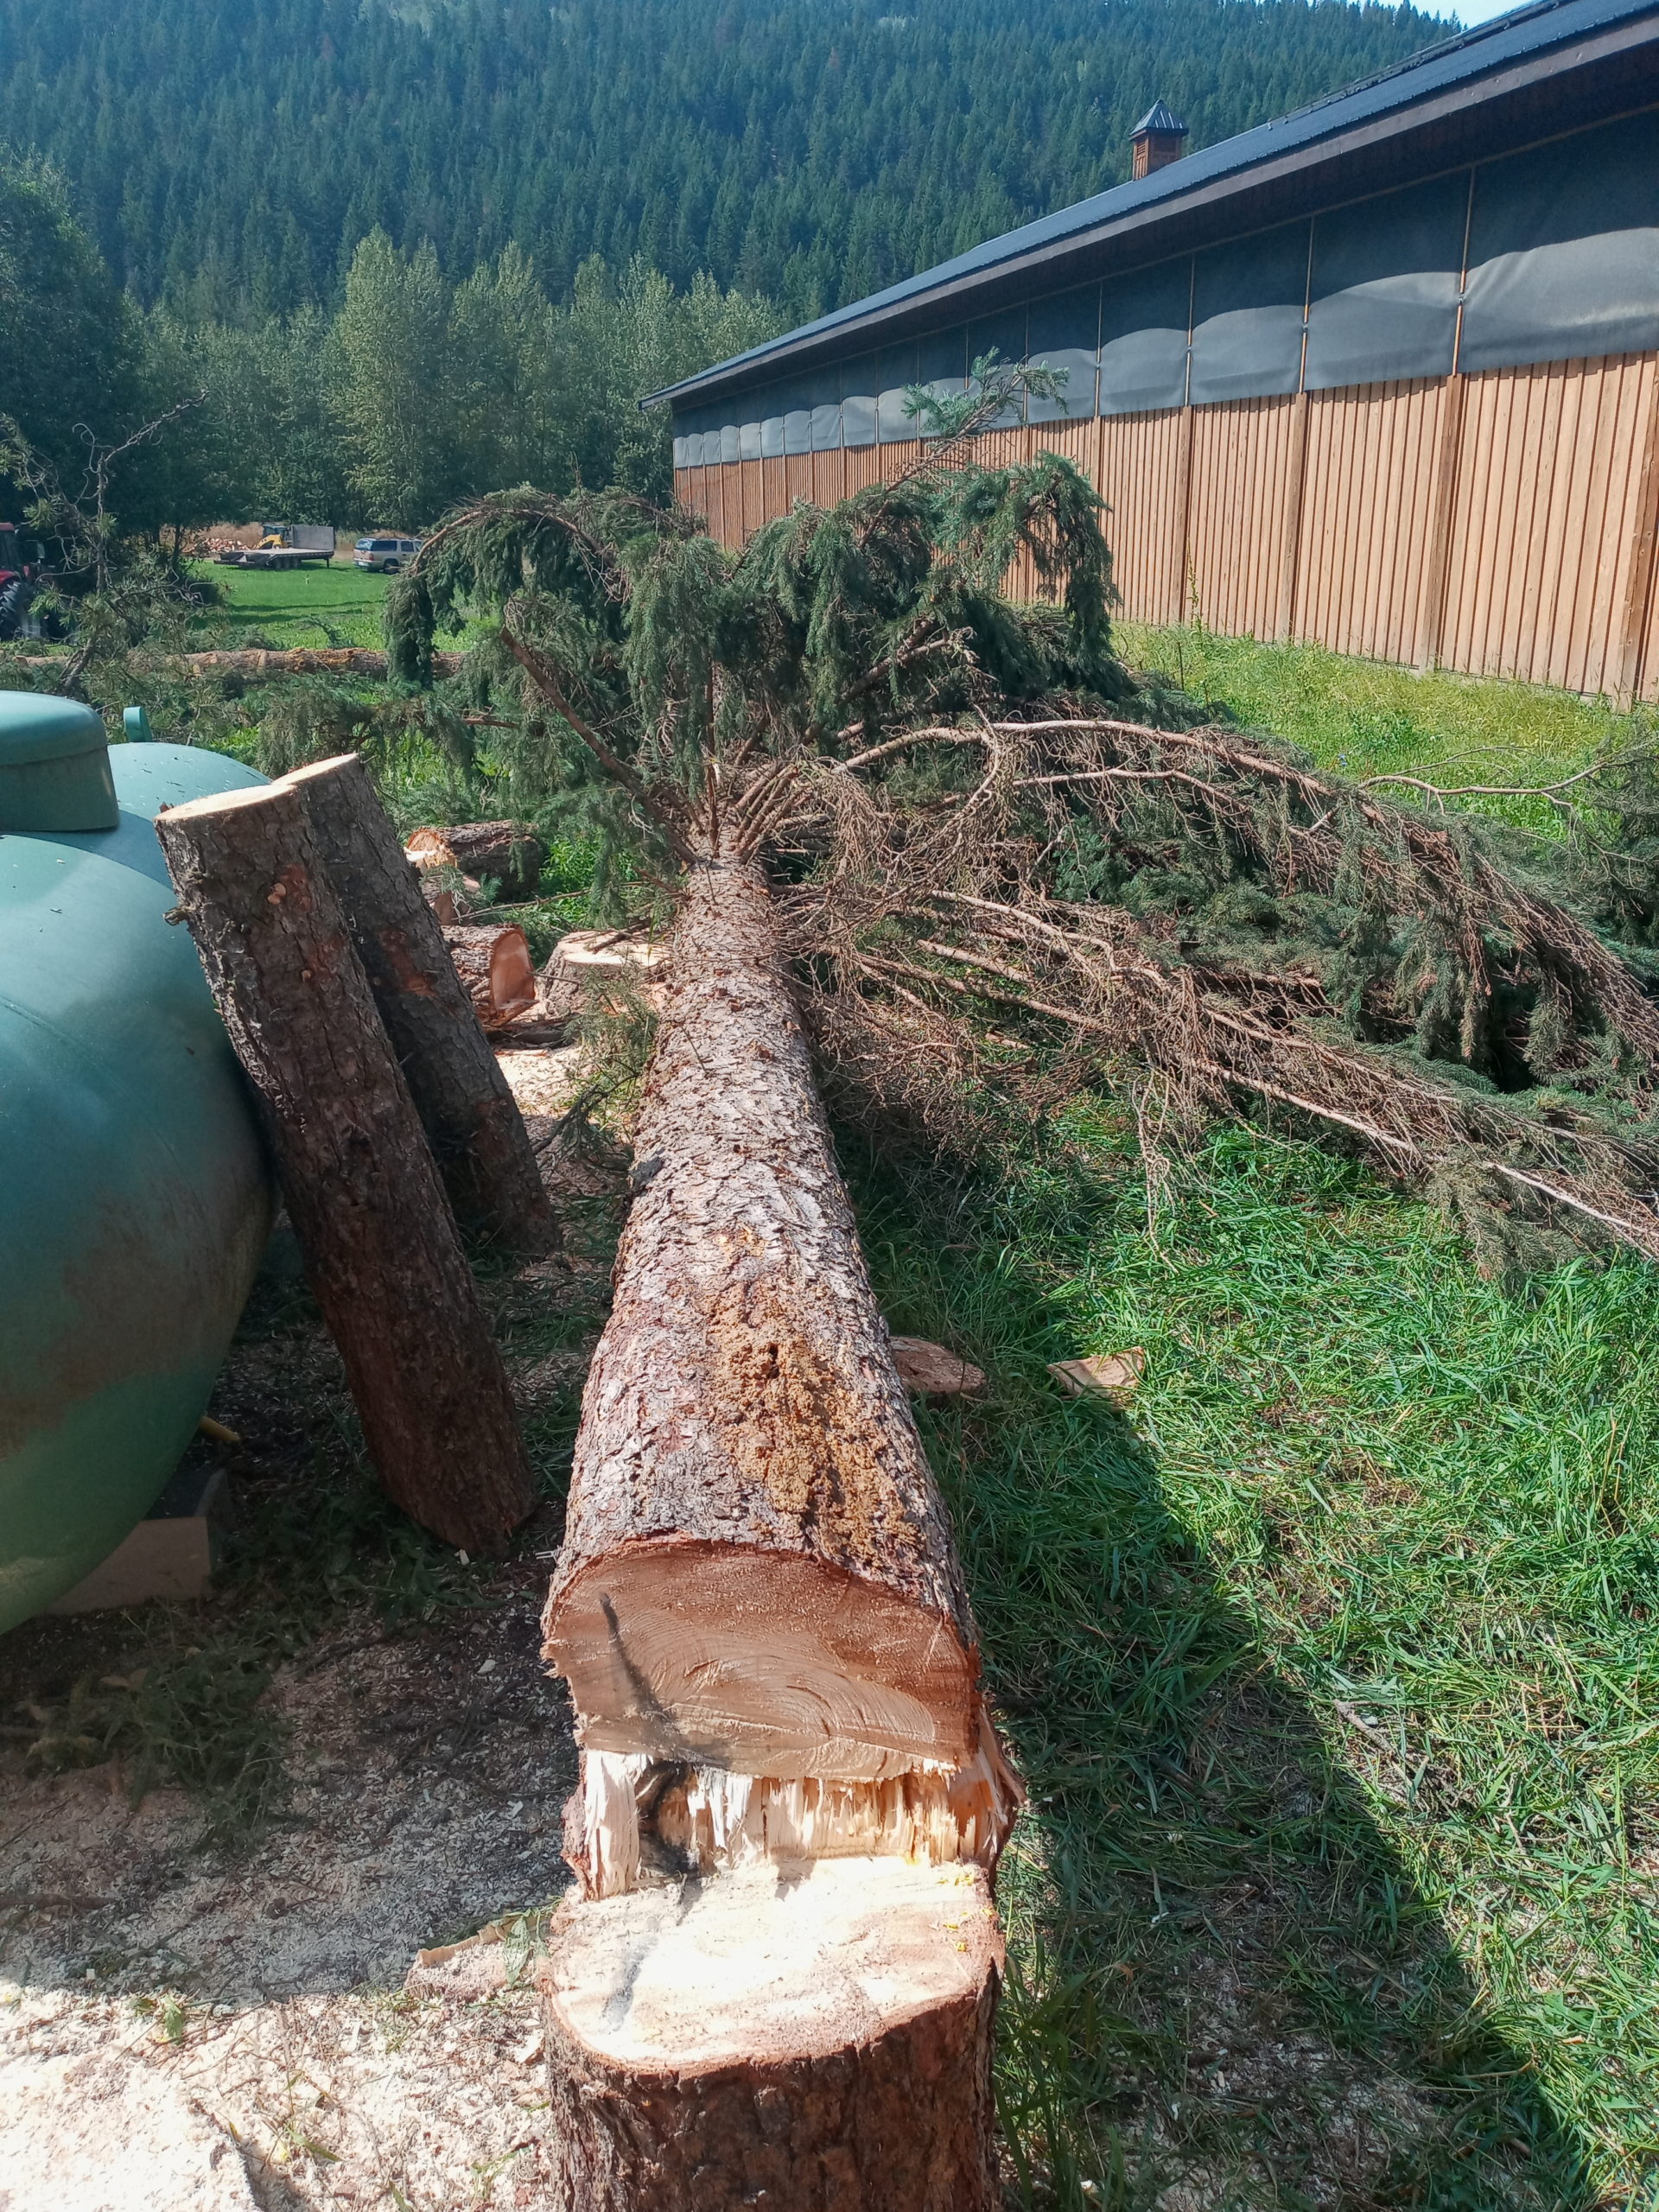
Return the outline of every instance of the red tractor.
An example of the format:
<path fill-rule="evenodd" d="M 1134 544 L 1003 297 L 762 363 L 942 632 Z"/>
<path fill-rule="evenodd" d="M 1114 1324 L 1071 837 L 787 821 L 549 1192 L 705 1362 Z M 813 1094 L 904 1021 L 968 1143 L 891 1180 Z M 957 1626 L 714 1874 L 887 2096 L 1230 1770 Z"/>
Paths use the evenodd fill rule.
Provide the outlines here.
<path fill-rule="evenodd" d="M 0 643 L 16 638 L 20 632 L 32 601 L 43 581 L 44 549 L 38 542 L 21 538 L 15 524 L 0 520 Z"/>

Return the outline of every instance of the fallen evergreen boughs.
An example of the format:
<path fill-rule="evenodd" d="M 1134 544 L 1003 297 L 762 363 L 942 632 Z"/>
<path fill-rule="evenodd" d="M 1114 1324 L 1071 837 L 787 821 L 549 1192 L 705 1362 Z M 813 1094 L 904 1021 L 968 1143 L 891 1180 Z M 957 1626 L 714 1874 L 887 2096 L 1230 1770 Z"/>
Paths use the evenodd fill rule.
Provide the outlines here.
<path fill-rule="evenodd" d="M 1659 1259 L 1659 1007 L 1649 988 L 1659 814 L 1650 763 L 1626 758 L 1561 791 L 1568 835 L 1551 841 L 1452 808 L 1426 786 L 1369 787 L 1319 773 L 1270 741 L 1218 727 L 1190 701 L 1137 684 L 1110 652 L 1110 567 L 1095 493 L 1065 461 L 1049 455 L 1011 469 L 935 465 L 823 510 L 802 502 L 732 554 L 689 518 L 613 493 L 557 500 L 522 490 L 475 504 L 439 531 L 388 607 L 393 665 L 421 677 L 436 626 L 493 617 L 498 630 L 438 698 L 483 721 L 518 810 L 565 807 L 671 895 L 678 873 L 713 857 L 768 852 L 825 1065 L 850 1101 L 917 1119 L 959 1142 L 988 1095 L 1040 1107 L 1082 1082 L 1109 1082 L 1135 1098 L 1149 1151 L 1217 1114 L 1268 1111 L 1360 1147 L 1388 1174 L 1433 1192 L 1463 1224 L 1486 1264 L 1503 1269 L 1614 1240 Z M 1051 600 L 1016 604 L 1001 583 L 1023 555 Z"/>

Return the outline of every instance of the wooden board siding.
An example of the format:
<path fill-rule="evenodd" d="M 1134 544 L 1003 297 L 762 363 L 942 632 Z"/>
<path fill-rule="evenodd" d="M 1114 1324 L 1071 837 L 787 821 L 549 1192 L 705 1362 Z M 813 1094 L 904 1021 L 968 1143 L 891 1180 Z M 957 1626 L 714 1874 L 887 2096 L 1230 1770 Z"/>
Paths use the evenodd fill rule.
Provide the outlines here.
<path fill-rule="evenodd" d="M 1310 394 L 1303 498 L 1296 557 L 1297 578 L 1293 634 L 1344 653 L 1414 664 L 1421 646 L 1422 614 L 1446 385 L 1439 379 L 1378 384 Z"/>
<path fill-rule="evenodd" d="M 1124 613 L 1133 620 L 1159 624 L 1179 620 L 1185 600 L 1185 463 L 1192 420 L 1190 410 L 1178 410 L 1103 418 L 1098 424 L 1098 457 L 1094 480 L 1110 509 L 1106 526 L 1114 556 L 1114 578 Z"/>
<path fill-rule="evenodd" d="M 1636 548 L 1642 437 L 1652 397 L 1655 356 L 1630 355 L 1489 372 L 1468 378 L 1449 557 L 1441 658 L 1446 665 L 1592 692 L 1619 687 L 1629 565 Z"/>
<path fill-rule="evenodd" d="M 1067 454 L 1103 492 L 1123 613 L 1154 624 L 1196 617 L 1225 633 L 1296 637 L 1346 653 L 1555 684 L 1575 690 L 1659 699 L 1659 561 L 1652 557 L 1659 512 L 1659 356 L 1645 353 L 1124 416 L 1056 423 L 986 435 L 979 450 L 988 465 L 1025 461 L 1044 448 Z M 801 496 L 824 503 L 901 473 L 919 450 L 909 442 L 677 472 L 676 491 L 729 546 Z M 1037 588 L 1028 559 L 1008 579 L 1016 593 Z"/>
<path fill-rule="evenodd" d="M 1192 618 L 1224 632 L 1270 638 L 1276 632 L 1281 597 L 1296 402 L 1287 397 L 1229 401 L 1194 410 L 1185 566 Z"/>

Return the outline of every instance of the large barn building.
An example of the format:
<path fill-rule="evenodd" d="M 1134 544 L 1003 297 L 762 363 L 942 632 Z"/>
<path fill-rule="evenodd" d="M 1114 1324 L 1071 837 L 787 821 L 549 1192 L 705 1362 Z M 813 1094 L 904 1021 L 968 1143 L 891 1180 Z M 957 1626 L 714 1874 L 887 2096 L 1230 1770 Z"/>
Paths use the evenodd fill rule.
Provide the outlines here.
<path fill-rule="evenodd" d="M 1319 642 L 1344 652 L 1548 683 L 1623 699 L 1659 696 L 1655 531 L 1659 512 L 1659 0 L 1541 0 L 1295 114 L 1180 159 L 1181 123 L 1160 102 L 1137 135 L 1134 181 L 1007 235 L 656 395 L 673 408 L 677 493 L 732 544 L 803 496 L 823 503 L 893 474 L 917 449 L 904 397 L 916 382 L 960 389 L 971 362 L 990 350 L 1066 369 L 1064 402 L 1029 400 L 1024 421 L 984 435 L 996 454 L 1068 454 L 1108 500 L 1122 611 L 1138 620 Z"/>

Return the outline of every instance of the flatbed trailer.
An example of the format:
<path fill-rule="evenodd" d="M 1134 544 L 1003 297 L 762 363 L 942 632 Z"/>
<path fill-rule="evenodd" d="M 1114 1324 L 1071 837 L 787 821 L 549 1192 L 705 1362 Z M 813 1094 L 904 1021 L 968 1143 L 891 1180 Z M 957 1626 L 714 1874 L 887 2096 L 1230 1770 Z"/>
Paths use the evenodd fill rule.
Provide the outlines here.
<path fill-rule="evenodd" d="M 282 537 L 281 545 L 263 545 L 254 549 L 227 548 L 216 557 L 220 564 L 262 569 L 292 569 L 313 562 L 326 565 L 332 560 L 336 549 L 336 533 L 332 526 L 274 524 L 262 525 L 262 536 Z"/>

